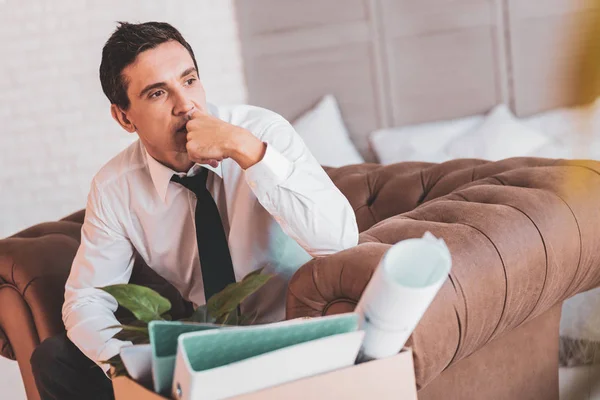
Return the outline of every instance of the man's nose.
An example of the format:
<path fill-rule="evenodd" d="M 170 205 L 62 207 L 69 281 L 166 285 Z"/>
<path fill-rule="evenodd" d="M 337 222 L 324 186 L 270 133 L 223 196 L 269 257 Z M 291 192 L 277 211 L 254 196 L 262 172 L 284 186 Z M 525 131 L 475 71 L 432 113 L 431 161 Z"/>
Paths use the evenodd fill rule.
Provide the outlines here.
<path fill-rule="evenodd" d="M 173 114 L 177 116 L 181 116 L 187 114 L 194 109 L 195 106 L 192 100 L 183 93 L 176 93 L 175 96 L 175 101 L 173 110 Z"/>

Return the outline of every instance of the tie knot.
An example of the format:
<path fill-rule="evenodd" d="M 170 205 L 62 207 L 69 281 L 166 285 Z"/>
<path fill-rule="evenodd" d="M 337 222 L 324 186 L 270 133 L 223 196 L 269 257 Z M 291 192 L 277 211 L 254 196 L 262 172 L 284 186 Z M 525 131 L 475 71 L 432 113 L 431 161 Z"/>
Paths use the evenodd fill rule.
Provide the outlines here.
<path fill-rule="evenodd" d="M 206 184 L 208 172 L 208 169 L 202 168 L 200 172 L 193 176 L 187 176 L 181 177 L 175 174 L 171 177 L 171 181 L 178 183 L 195 193 L 199 197 L 200 193 L 206 191 Z"/>

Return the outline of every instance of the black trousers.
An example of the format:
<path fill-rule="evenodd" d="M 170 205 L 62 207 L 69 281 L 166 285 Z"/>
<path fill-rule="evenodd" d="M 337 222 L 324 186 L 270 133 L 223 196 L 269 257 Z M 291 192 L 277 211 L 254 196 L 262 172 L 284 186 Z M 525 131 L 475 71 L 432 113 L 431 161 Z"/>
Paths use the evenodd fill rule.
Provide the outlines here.
<path fill-rule="evenodd" d="M 68 400 L 72 399 L 109 400 L 115 400 L 111 380 L 107 378 L 101 368 L 83 354 L 68 338 L 65 332 L 61 334 L 44 340 L 34 351 L 30 360 L 36 385 L 42 400 Z"/>

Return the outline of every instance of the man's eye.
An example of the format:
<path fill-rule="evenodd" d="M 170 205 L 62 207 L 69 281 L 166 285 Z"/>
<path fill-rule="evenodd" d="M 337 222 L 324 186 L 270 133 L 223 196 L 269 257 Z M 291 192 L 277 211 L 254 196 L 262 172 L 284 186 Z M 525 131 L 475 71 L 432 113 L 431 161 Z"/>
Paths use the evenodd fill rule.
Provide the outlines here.
<path fill-rule="evenodd" d="M 155 98 L 160 97 L 161 94 L 162 96 L 163 91 L 161 90 L 157 90 L 159 91 L 154 92 L 151 94 L 150 94 L 149 98 Z"/>
<path fill-rule="evenodd" d="M 195 80 L 196 82 L 196 79 L 195 78 L 191 78 L 187 80 L 186 79 L 186 84 L 188 85 L 192 85 Z"/>

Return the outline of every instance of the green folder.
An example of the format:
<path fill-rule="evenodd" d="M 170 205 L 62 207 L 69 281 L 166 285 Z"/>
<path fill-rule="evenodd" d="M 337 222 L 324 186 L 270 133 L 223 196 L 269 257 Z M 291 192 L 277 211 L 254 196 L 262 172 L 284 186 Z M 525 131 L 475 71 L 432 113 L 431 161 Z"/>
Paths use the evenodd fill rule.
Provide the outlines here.
<path fill-rule="evenodd" d="M 174 372 L 177 349 L 177 341 L 180 334 L 213 329 L 224 328 L 223 326 L 214 324 L 168 321 L 151 321 L 148 326 L 149 332 L 150 342 L 152 349 L 152 376 L 154 384 L 154 390 L 158 393 L 170 393 Z"/>

